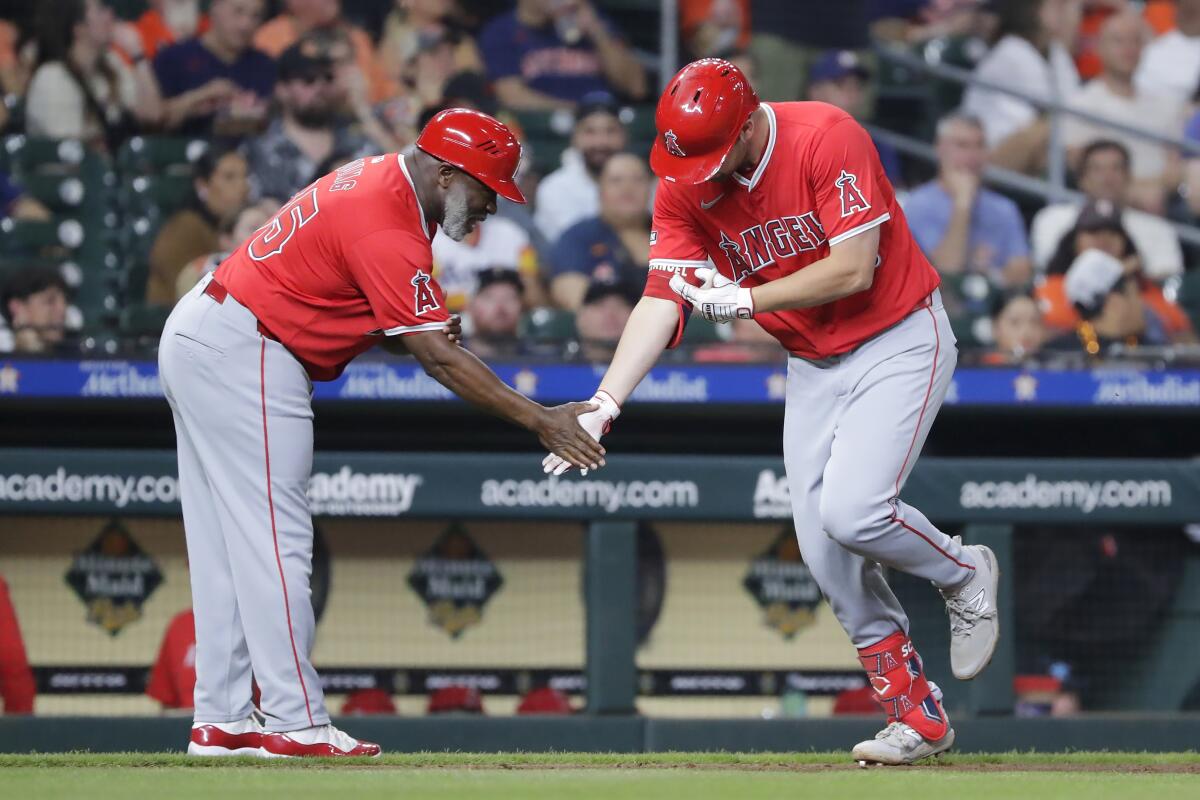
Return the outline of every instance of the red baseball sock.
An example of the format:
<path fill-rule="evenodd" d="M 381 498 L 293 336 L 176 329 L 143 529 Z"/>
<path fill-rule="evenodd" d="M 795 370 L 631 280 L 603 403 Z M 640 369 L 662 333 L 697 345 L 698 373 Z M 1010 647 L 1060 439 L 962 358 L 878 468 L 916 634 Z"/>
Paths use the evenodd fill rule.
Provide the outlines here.
<path fill-rule="evenodd" d="M 900 721 L 908 725 L 928 740 L 938 740 L 947 733 L 949 722 L 939 702 L 932 694 L 931 689 L 924 675 L 921 661 L 910 639 L 900 631 L 876 644 L 859 650 L 859 659 L 869 678 L 877 700 L 887 712 L 889 722 Z"/>

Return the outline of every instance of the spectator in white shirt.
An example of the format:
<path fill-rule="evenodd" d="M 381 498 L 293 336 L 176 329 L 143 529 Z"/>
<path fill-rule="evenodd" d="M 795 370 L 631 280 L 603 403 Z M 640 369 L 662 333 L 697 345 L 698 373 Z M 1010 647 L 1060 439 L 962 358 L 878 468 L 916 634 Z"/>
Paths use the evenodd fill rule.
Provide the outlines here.
<path fill-rule="evenodd" d="M 1147 46 L 1135 77 L 1136 84 L 1142 91 L 1170 94 L 1180 103 L 1191 102 L 1197 90 L 1200 73 L 1200 0 L 1178 0 L 1176 15 L 1176 28 L 1160 36 Z"/>
<path fill-rule="evenodd" d="M 26 132 L 32 136 L 60 139 L 78 139 L 100 150 L 114 150 L 126 137 L 159 119 L 161 108 L 152 72 L 141 50 L 141 38 L 128 27 L 116 28 L 113 10 L 101 0 L 62 0 L 40 4 L 35 21 L 39 64 L 30 81 L 25 101 Z M 118 42 L 135 64 L 132 68 L 126 65 L 111 47 Z"/>
<path fill-rule="evenodd" d="M 1071 103 L 1072 107 L 1133 127 L 1166 136 L 1179 138 L 1183 125 L 1183 108 L 1173 97 L 1135 87 L 1133 77 L 1150 30 L 1141 16 L 1132 10 L 1110 16 L 1101 28 L 1096 50 L 1103 65 L 1101 75 L 1086 84 Z M 1155 213 L 1162 213 L 1165 207 L 1165 189 L 1169 186 L 1177 186 L 1181 178 L 1179 156 L 1176 150 L 1133 135 L 1108 130 L 1104 126 L 1075 117 L 1065 116 L 1063 122 L 1064 138 L 1072 164 L 1076 162 L 1083 149 L 1089 142 L 1103 138 L 1121 142 L 1130 153 L 1133 182 L 1129 197 L 1130 204 Z"/>
<path fill-rule="evenodd" d="M 999 6 L 1001 38 L 975 70 L 975 77 L 990 83 L 1005 86 L 1029 96 L 1048 101 L 1066 102 L 1079 88 L 1079 76 L 1070 54 L 1070 47 L 1080 21 L 1080 0 L 1009 0 Z M 964 95 L 963 111 L 982 120 L 994 164 L 1029 173 L 1041 171 L 1049 140 L 1049 128 L 1042 109 L 1020 97 L 972 85 Z"/>
<path fill-rule="evenodd" d="M 1144 276 L 1158 282 L 1183 272 L 1183 258 L 1180 242 L 1172 227 L 1162 218 L 1128 206 L 1128 196 L 1131 184 L 1129 151 L 1121 143 L 1110 140 L 1097 140 L 1086 146 L 1080 158 L 1077 184 L 1088 200 L 1107 201 L 1121 209 L 1120 220 L 1142 257 Z M 1040 270 L 1044 270 L 1062 237 L 1074 227 L 1083 205 L 1073 203 L 1060 203 L 1045 207 L 1034 216 L 1031 228 L 1031 240 L 1035 265 Z"/>
<path fill-rule="evenodd" d="M 539 272 L 538 256 L 528 234 L 516 223 L 503 217 L 493 216 L 481 223 L 461 241 L 454 241 L 439 229 L 432 243 L 434 274 L 445 294 L 448 311 L 457 312 L 463 310 L 479 288 L 479 275 L 487 270 L 498 269 L 514 272 L 520 276 L 523 287 L 523 300 L 527 309 L 548 305 Z"/>
<path fill-rule="evenodd" d="M 535 222 L 551 247 L 561 233 L 576 222 L 597 215 L 599 208 L 598 177 L 608 159 L 627 145 L 627 132 L 620 120 L 615 100 L 606 93 L 593 93 L 585 96 L 577 114 L 570 148 L 563 152 L 562 167 L 546 176 L 539 185 L 536 196 Z"/>

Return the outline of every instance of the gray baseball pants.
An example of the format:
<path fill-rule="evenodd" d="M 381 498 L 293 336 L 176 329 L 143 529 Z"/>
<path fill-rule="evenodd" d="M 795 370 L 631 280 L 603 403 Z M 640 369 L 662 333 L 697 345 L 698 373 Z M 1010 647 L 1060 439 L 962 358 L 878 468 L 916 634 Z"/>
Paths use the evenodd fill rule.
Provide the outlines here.
<path fill-rule="evenodd" d="M 313 450 L 311 383 L 301 364 L 279 343 L 260 335 L 254 315 L 229 295 L 220 302 L 203 292 L 212 277 L 208 276 L 179 302 L 167 321 L 158 351 L 162 386 L 173 412 L 178 444 L 179 474 L 196 630 L 195 720 L 202 723 L 238 721 L 252 713 L 251 674 L 258 683 L 268 730 L 287 731 L 328 723 L 321 683 L 309 659 L 316 631 L 309 586 L 314 532 L 307 497 Z"/>
<path fill-rule="evenodd" d="M 955 340 L 938 291 L 902 321 L 844 355 L 820 361 L 789 358 L 784 434 L 784 455 L 799 546 L 805 562 L 856 648 L 870 646 L 899 630 L 908 633 L 909 621 L 884 577 L 883 566 L 902 570 L 944 587 L 958 586 L 968 579 L 974 566 L 959 546 L 918 511 L 898 498 L 949 388 L 957 357 Z"/>

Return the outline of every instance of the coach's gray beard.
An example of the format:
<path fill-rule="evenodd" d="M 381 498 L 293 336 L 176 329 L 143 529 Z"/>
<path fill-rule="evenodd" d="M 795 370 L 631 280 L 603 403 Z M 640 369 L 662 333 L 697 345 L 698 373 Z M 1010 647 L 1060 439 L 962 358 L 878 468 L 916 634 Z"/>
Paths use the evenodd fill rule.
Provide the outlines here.
<path fill-rule="evenodd" d="M 456 182 L 452 184 L 445 197 L 442 227 L 447 236 L 455 241 L 462 241 L 470 231 L 470 213 L 466 187 L 461 183 Z"/>

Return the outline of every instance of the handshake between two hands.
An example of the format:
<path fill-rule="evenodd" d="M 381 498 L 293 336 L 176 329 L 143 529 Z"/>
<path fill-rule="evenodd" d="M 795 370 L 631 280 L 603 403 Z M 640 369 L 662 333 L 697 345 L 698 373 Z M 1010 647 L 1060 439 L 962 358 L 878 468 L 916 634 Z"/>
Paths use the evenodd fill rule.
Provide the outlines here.
<path fill-rule="evenodd" d="M 587 402 L 598 407 L 596 409 L 582 413 L 577 418 L 579 424 L 596 442 L 610 430 L 612 422 L 620 415 L 620 407 L 607 392 L 598 391 Z M 570 463 L 553 453 L 549 453 L 542 461 L 544 474 L 562 475 L 572 468 Z M 581 468 L 581 475 L 587 475 L 588 468 Z"/>
<path fill-rule="evenodd" d="M 736 319 L 751 319 L 754 315 L 754 304 L 750 289 L 744 288 L 718 273 L 716 269 L 700 268 L 695 271 L 695 276 L 702 282 L 700 286 L 693 286 L 678 272 L 670 278 L 669 287 L 686 300 L 709 321 L 716 323 L 726 323 Z M 577 419 L 580 426 L 597 442 L 610 430 L 612 423 L 620 414 L 620 406 L 608 393 L 600 390 L 588 402 L 596 409 L 580 414 Z M 544 474 L 563 475 L 573 465 L 551 451 L 542 461 Z M 581 467 L 581 474 L 586 475 L 589 469 Z"/>

